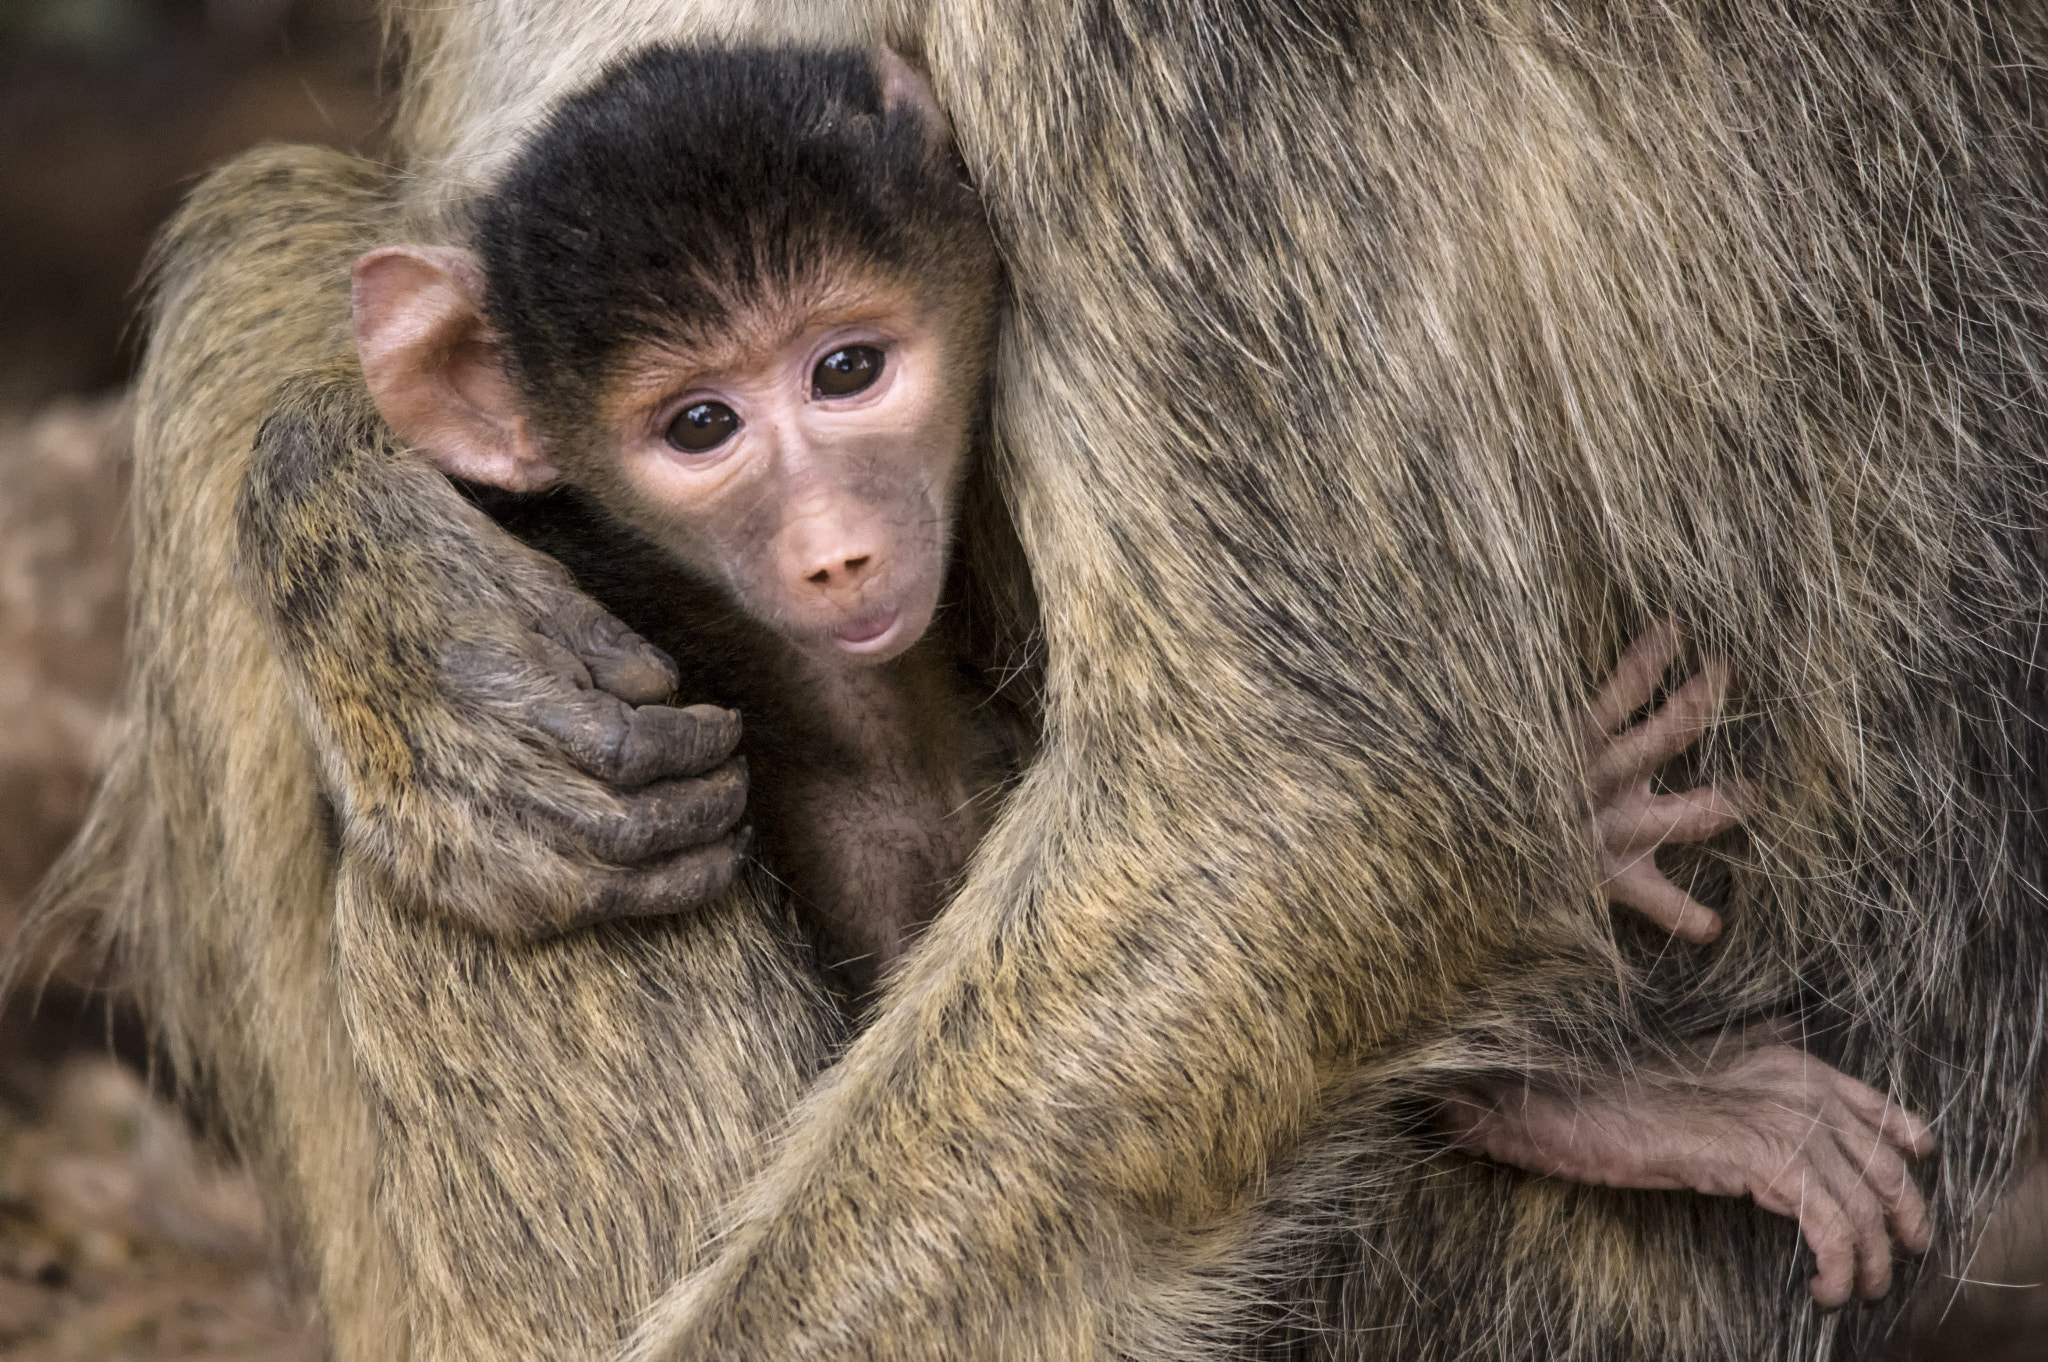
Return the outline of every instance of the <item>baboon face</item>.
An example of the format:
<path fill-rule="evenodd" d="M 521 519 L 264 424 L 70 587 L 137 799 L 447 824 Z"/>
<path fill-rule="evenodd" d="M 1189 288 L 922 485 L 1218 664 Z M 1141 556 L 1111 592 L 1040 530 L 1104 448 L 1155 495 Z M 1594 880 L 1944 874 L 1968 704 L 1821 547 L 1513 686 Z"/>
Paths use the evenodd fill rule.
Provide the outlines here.
<path fill-rule="evenodd" d="M 479 267 L 468 251 L 393 246 L 364 255 L 355 268 L 358 346 L 371 391 L 394 430 L 451 475 L 524 492 L 566 481 L 587 488 L 616 516 L 731 593 L 739 608 L 805 650 L 857 665 L 884 662 L 916 643 L 932 620 L 944 582 L 954 513 L 981 384 L 978 333 L 963 339 L 961 320 L 902 285 L 851 280 L 798 305 L 765 303 L 735 312 L 717 337 L 640 342 L 623 351 L 591 412 L 534 411 L 511 382 L 481 312 Z"/>
<path fill-rule="evenodd" d="M 591 467 L 590 485 L 612 509 L 707 577 L 724 583 L 741 608 L 800 647 L 844 660 L 871 663 L 893 658 L 916 641 L 930 624 L 943 585 L 957 493 L 967 454 L 978 378 L 940 312 L 902 288 L 873 285 L 845 289 L 824 306 L 751 309 L 716 349 L 650 344 L 635 351 L 595 423 L 609 446 Z"/>
<path fill-rule="evenodd" d="M 725 586 L 740 609 L 806 651 L 843 664 L 868 665 L 898 656 L 927 630 L 943 586 L 956 498 L 981 404 L 1000 276 L 982 209 L 951 151 L 945 122 L 925 81 L 895 54 L 654 50 L 622 65 L 556 111 L 477 211 L 471 249 L 397 245 L 365 254 L 355 266 L 355 331 L 369 389 L 391 427 L 450 474 L 524 492 L 568 481 L 707 580 Z"/>

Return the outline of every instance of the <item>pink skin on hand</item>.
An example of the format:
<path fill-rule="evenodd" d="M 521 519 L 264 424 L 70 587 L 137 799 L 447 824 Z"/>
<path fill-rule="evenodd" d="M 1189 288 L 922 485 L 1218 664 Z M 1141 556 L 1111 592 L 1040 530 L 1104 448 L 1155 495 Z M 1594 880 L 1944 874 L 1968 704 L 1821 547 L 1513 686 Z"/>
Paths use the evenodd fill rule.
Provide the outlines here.
<path fill-rule="evenodd" d="M 1703 945 L 1717 938 L 1723 926 L 1719 916 L 1667 879 L 1656 864 L 1654 852 L 1663 845 L 1702 840 L 1735 825 L 1744 813 L 1742 791 L 1703 786 L 1678 794 L 1655 794 L 1651 781 L 1658 768 L 1691 745 L 1717 719 L 1734 683 L 1734 670 L 1725 660 L 1714 656 L 1647 717 L 1618 734 L 1614 730 L 1651 698 L 1680 644 L 1679 632 L 1670 622 L 1653 625 L 1633 642 L 1589 705 L 1584 734 L 1587 776 L 1595 799 L 1595 831 L 1601 887 L 1611 901 L 1632 908 L 1681 939 Z"/>
<path fill-rule="evenodd" d="M 1818 1264 L 1809 1287 L 1816 1301 L 1832 1309 L 1856 1295 L 1875 1300 L 1891 1288 L 1893 1243 L 1914 1254 L 1926 1250 L 1932 1233 L 1926 1204 L 1906 1165 L 1936 1147 L 1929 1126 L 1873 1089 L 1809 1056 L 1773 1025 L 1749 1035 L 1732 1028 L 1714 1050 L 1588 1082 L 1566 1096 L 1503 1083 L 1453 1094 L 1439 1115 L 1439 1126 L 1458 1147 L 1493 1160 L 1589 1184 L 1751 1197 L 1762 1208 L 1795 1219 Z M 1601 889 L 1682 939 L 1705 944 L 1721 931 L 1721 918 L 1668 880 L 1654 863 L 1658 846 L 1707 838 L 1738 823 L 1744 811 L 1742 794 L 1705 785 L 1681 794 L 1655 794 L 1651 782 L 1658 768 L 1692 744 L 1718 717 L 1733 686 L 1734 672 L 1724 659 L 1711 658 L 1647 717 L 1617 734 L 1616 729 L 1650 700 L 1680 646 L 1677 628 L 1665 621 L 1634 640 L 1590 704 L 1584 732 Z"/>
<path fill-rule="evenodd" d="M 1487 1095 L 1463 1093 L 1448 1101 L 1439 1122 L 1458 1147 L 1504 1163 L 1593 1185 L 1749 1196 L 1762 1208 L 1794 1219 L 1817 1260 L 1809 1290 L 1819 1304 L 1833 1309 L 1855 1296 L 1876 1300 L 1891 1288 L 1893 1243 L 1913 1254 L 1925 1251 L 1932 1235 L 1927 1206 L 1906 1165 L 1936 1148 L 1929 1126 L 1893 1101 L 1788 1044 L 1764 1044 L 1684 1065 L 1648 1066 L 1562 1096 L 1503 1086 Z"/>

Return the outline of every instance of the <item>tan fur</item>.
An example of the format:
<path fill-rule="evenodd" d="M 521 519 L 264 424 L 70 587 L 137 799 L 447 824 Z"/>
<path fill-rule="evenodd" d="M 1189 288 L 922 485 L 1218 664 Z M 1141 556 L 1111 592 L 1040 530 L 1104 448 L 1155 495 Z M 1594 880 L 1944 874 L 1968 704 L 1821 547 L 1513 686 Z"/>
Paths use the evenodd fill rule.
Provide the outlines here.
<path fill-rule="evenodd" d="M 347 266 L 387 219 L 386 179 L 372 167 L 322 150 L 255 152 L 202 185 L 165 240 L 151 361 L 138 406 L 136 600 L 131 691 L 140 710 L 84 832 L 47 888 L 41 930 L 72 928 L 95 906 L 169 1051 L 173 1077 L 250 1160 L 342 1358 L 602 1356 L 642 1305 L 692 1260 L 706 1215 L 758 1156 L 769 1127 L 829 1050 L 831 1011 L 788 960 L 789 927 L 743 894 L 729 911 L 577 934 L 513 955 L 422 912 L 360 861 L 334 872 L 332 818 L 272 647 L 229 583 L 235 493 L 278 376 L 345 356 Z M 503 1081 L 537 1063 L 578 1077 L 542 1101 Z M 387 737 L 368 762 L 402 777 L 411 755 Z M 231 286 L 261 261 L 279 269 L 271 295 Z M 502 1096 L 450 1109 L 450 1090 Z M 499 1216 L 516 1206 L 522 1234 L 507 1241 Z M 789 1025 L 749 1043 L 752 1018 Z M 477 1298 L 478 1287 L 517 1306 L 516 1317 Z M 218 798 L 230 786 L 256 803 Z"/>
<path fill-rule="evenodd" d="M 1828 1059 L 1942 1119 L 1937 1262 L 1961 1262 L 2034 1084 L 2048 955 L 2039 909 L 2044 482 L 2041 68 L 2048 46 L 2032 8 L 1541 5 L 1123 6 L 957 0 L 922 15 L 833 13 L 922 52 L 991 212 L 1016 297 L 999 353 L 999 469 L 1047 615 L 1046 746 L 876 1020 L 801 1108 L 714 1254 L 651 1314 L 632 1357 L 1684 1357 L 1853 1355 L 1887 1316 L 1821 1319 L 1799 1291 L 1790 1231 L 1744 1205 L 1573 1188 L 1434 1154 L 1415 1112 L 1448 1083 L 1511 1072 L 1558 1083 L 1737 1015 L 1795 1012 Z M 247 272 L 166 297 L 152 368 L 138 461 L 179 475 L 141 504 L 141 719 L 59 894 L 106 893 L 150 970 L 188 1073 L 214 1077 L 309 1254 L 344 1358 L 403 1355 L 365 1332 L 402 1313 L 419 1357 L 567 1356 L 595 1348 L 700 1248 L 705 1216 L 828 1049 L 795 971 L 731 973 L 702 935 L 777 961 L 777 920 L 747 901 L 628 934 L 612 927 L 529 946 L 533 918 L 479 935 L 360 874 L 358 845 L 411 855 L 410 809 L 347 807 L 339 858 L 322 845 L 309 732 L 338 791 L 360 788 L 351 726 L 391 720 L 376 690 L 335 686 L 332 660 L 291 686 L 228 592 L 224 549 L 249 437 L 277 382 L 334 354 L 318 245 L 382 213 L 355 190 L 252 182 L 246 170 L 198 200 L 170 260 Z M 1753 709 L 1701 758 L 1763 782 L 1749 832 L 1689 860 L 1731 932 L 1697 955 L 1611 929 L 1588 886 L 1576 706 L 1625 636 L 1669 610 L 1742 668 Z M 470 168 L 603 47 L 738 13 L 619 3 L 418 9 L 412 203 L 458 203 Z M 702 970 L 702 1047 L 651 1030 L 631 974 Z M 334 481 L 373 510 L 432 496 L 369 432 Z M 536 569 L 449 509 L 455 550 L 413 567 L 478 609 L 520 604 L 470 592 L 478 554 Z M 280 409 L 351 430 L 342 372 Z M 251 203 L 312 216 L 287 254 Z M 207 204 L 247 228 L 209 249 Z M 386 1180 L 371 1219 L 370 1142 Z"/>
<path fill-rule="evenodd" d="M 1805 28 L 1769 5 L 1709 27 L 1680 13 L 1448 5 L 1289 17 L 1223 5 L 1180 10 L 935 5 L 926 54 L 993 217 L 1017 298 L 997 390 L 1007 481 L 1047 619 L 1047 747 L 883 1014 L 824 1083 L 712 1271 L 682 1289 L 646 1333 L 642 1356 L 1105 1356 L 1135 1337 L 1178 1357 L 1239 1341 L 1190 1304 L 1241 1231 L 1240 1281 L 1283 1279 L 1317 1239 L 1261 1224 L 1250 1188 L 1355 1229 L 1362 1251 L 1322 1262 L 1289 1347 L 1370 1355 L 1764 1356 L 1809 1353 L 1839 1336 L 1784 1289 L 1784 1242 L 1744 1213 L 1515 1184 L 1469 1167 L 1414 1185 L 1402 1165 L 1426 1153 L 1384 1115 L 1388 1101 L 1470 1066 L 1560 1072 L 1657 1034 L 1685 1012 L 1802 1006 L 1849 1068 L 1948 1118 L 1938 1195 L 1948 1252 L 1964 1252 L 2036 1068 L 2038 670 L 1985 663 L 1983 648 L 2031 657 L 2042 625 L 2039 277 L 2011 263 L 2045 221 L 2028 78 L 2045 41 L 2029 15 L 1890 9 Z M 1720 853 L 1734 931 L 1699 961 L 1630 955 L 1655 1010 L 1636 1009 L 1570 862 L 1572 693 L 1631 612 L 1672 607 L 1739 663 L 1758 713 L 1740 731 L 1764 795 L 1746 844 Z M 1349 1190 L 1316 1164 L 1355 1139 L 1368 1151 Z M 1404 1187 L 1442 1207 L 1403 1225 Z"/>

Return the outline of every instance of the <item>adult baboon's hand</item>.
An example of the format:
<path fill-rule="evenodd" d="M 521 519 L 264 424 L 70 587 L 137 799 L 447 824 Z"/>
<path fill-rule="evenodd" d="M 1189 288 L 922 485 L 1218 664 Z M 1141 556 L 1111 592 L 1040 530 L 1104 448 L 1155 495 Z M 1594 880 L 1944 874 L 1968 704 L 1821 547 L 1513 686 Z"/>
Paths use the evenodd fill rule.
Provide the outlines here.
<path fill-rule="evenodd" d="M 702 904 L 727 888 L 746 852 L 747 835 L 735 832 L 748 793 L 745 762 L 734 754 L 742 730 L 738 713 L 711 705 L 670 706 L 677 676 L 671 660 L 582 593 L 552 561 L 533 554 L 523 566 L 524 629 L 508 630 L 501 619 L 480 636 L 458 636 L 443 650 L 440 671 L 452 712 L 473 731 L 447 735 L 470 750 L 453 767 L 478 788 L 499 787 L 497 811 L 574 869 L 580 907 L 569 912 L 566 924 L 671 912 Z"/>
<path fill-rule="evenodd" d="M 335 804 L 344 854 L 358 857 L 406 898 L 499 935 L 540 936 L 611 918 L 687 911 L 725 891 L 745 858 L 750 837 L 737 829 L 747 793 L 738 714 L 711 706 L 669 707 L 674 664 L 577 589 L 562 567 L 503 533 L 438 474 L 398 447 L 350 385 L 311 379 L 287 385 L 263 431 L 239 505 L 237 582 L 269 625 Z"/>

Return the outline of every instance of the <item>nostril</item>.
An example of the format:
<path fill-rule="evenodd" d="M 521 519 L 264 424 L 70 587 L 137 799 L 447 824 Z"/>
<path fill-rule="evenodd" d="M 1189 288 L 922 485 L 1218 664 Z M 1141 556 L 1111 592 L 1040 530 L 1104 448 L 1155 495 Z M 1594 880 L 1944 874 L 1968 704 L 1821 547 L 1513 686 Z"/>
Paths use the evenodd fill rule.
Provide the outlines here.
<path fill-rule="evenodd" d="M 830 587 L 836 584 L 847 585 L 860 579 L 873 561 L 873 554 L 863 554 L 841 560 L 836 564 L 821 566 L 803 576 L 805 581 L 818 587 Z"/>

